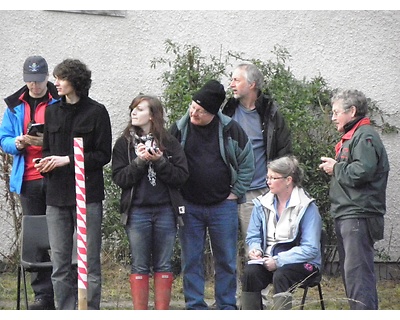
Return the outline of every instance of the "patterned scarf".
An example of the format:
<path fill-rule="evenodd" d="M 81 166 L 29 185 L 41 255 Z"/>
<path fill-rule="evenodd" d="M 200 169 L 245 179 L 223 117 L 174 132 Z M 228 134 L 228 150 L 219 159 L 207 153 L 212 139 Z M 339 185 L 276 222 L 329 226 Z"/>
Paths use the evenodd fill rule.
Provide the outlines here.
<path fill-rule="evenodd" d="M 131 132 L 131 136 L 132 135 L 134 139 L 134 145 L 136 155 L 137 153 L 137 145 L 140 143 L 144 143 L 146 147 L 146 148 L 155 147 L 155 142 L 152 133 L 142 136 L 138 136 L 135 132 Z M 153 164 L 152 162 L 149 162 L 148 170 L 148 174 L 147 176 L 149 181 L 152 186 L 156 186 L 156 172 L 154 171 Z"/>

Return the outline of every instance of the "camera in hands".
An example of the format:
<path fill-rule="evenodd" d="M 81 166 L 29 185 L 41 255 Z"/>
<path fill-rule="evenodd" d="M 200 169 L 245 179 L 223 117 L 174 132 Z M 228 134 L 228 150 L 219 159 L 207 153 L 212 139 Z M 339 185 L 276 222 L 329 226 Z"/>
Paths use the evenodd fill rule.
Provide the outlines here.
<path fill-rule="evenodd" d="M 158 152 L 159 150 L 159 148 L 157 147 L 148 147 L 147 150 L 149 153 L 153 155 L 153 154 Z"/>

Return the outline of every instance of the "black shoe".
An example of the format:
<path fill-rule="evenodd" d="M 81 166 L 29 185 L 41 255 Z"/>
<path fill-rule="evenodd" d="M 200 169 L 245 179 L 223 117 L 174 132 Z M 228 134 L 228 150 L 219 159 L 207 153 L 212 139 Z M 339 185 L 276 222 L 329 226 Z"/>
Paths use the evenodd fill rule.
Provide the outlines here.
<path fill-rule="evenodd" d="M 55 310 L 55 308 L 54 301 L 47 300 L 39 298 L 36 298 L 34 302 L 34 303 L 30 304 L 28 309 L 31 310 Z"/>

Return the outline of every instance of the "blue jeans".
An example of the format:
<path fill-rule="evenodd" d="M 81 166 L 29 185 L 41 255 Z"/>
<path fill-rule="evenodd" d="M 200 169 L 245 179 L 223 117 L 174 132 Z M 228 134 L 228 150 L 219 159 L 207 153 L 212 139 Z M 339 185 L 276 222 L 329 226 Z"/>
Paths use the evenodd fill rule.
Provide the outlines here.
<path fill-rule="evenodd" d="M 215 297 L 218 309 L 237 309 L 236 304 L 236 290 L 237 286 L 236 271 L 237 267 L 236 262 L 238 234 L 238 206 L 236 201 L 232 200 L 226 200 L 222 202 L 214 205 L 198 205 L 191 203 L 186 203 L 186 212 L 183 218 L 184 222 L 184 226 L 179 229 L 179 234 L 182 250 L 182 261 L 183 285 L 186 307 L 186 309 L 209 309 L 204 299 L 205 279 L 203 257 L 207 231 L 208 231 L 212 248 L 215 267 Z"/>
<path fill-rule="evenodd" d="M 36 179 L 38 180 L 24 181 L 23 183 L 20 198 L 23 215 L 46 215 L 46 186 L 45 179 Z M 54 299 L 53 285 L 51 279 L 51 271 L 31 272 L 31 285 L 36 299 L 43 299 L 52 302 Z M 46 249 L 39 261 L 50 261 L 50 257 Z"/>
<path fill-rule="evenodd" d="M 169 203 L 168 205 L 137 207 L 133 207 L 130 212 L 128 222 L 125 228 L 130 245 L 132 261 L 131 270 L 131 274 L 149 274 L 152 272 L 172 272 L 172 260 L 174 245 L 176 240 L 177 230 L 174 211 Z"/>
<path fill-rule="evenodd" d="M 76 206 L 57 207 L 53 206 L 47 206 L 47 219 L 49 231 L 49 237 L 52 254 L 53 266 L 52 280 L 55 295 L 56 307 L 59 310 L 72 310 L 76 309 L 78 296 L 77 275 L 77 268 L 72 266 L 71 261 L 73 245 L 73 235 L 76 228 Z M 86 205 L 86 238 L 87 260 L 87 308 L 90 310 L 99 310 L 101 297 L 101 248 L 102 234 L 101 229 L 103 213 L 103 209 L 102 202 L 90 203 Z"/>
<path fill-rule="evenodd" d="M 370 237 L 366 219 L 358 219 L 354 218 L 341 220 L 335 218 L 335 228 L 337 239 L 337 246 L 339 257 L 339 261 L 340 269 L 347 296 L 351 310 L 378 310 L 378 300 L 376 284 L 376 278 L 374 268 L 374 243 Z"/>

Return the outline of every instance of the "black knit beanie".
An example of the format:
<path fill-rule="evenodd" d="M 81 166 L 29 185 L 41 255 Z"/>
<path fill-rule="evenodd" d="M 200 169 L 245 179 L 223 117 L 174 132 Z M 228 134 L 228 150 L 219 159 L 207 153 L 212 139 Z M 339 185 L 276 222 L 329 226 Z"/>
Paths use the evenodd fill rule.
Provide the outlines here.
<path fill-rule="evenodd" d="M 192 97 L 193 101 L 195 102 L 212 114 L 217 114 L 222 104 L 225 99 L 225 92 L 224 88 L 222 84 L 216 80 L 210 80 L 197 92 Z"/>

